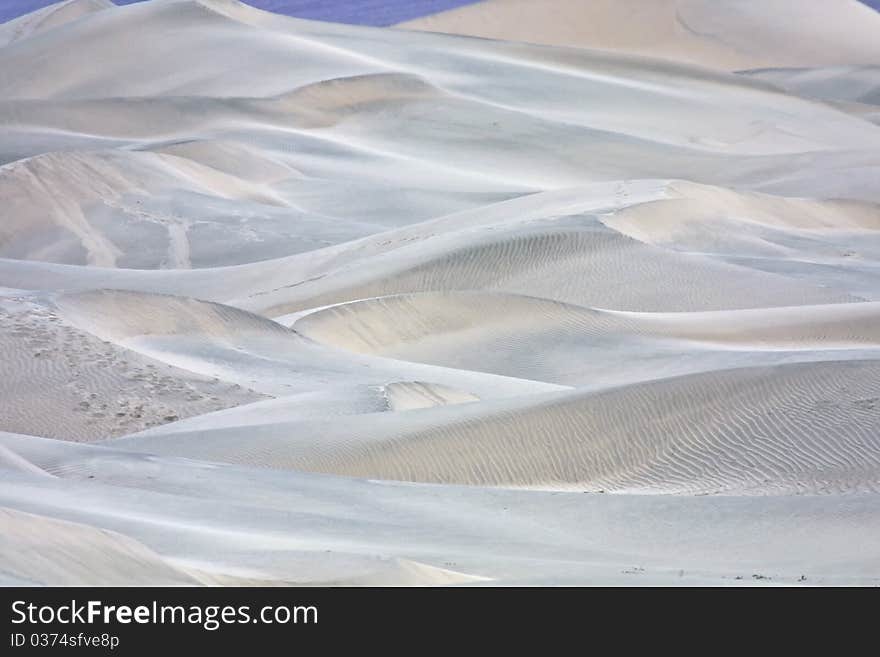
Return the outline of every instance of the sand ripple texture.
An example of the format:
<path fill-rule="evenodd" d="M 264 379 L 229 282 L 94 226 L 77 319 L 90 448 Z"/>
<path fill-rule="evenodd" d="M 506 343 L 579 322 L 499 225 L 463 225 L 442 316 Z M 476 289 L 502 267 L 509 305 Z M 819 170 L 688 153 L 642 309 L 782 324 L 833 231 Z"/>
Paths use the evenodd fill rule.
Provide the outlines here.
<path fill-rule="evenodd" d="M 880 15 L 852 0 L 804 5 L 790 0 L 665 0 L 652 3 L 491 0 L 393 29 L 318 23 L 261 12 L 235 0 L 154 0 L 118 7 L 106 0 L 68 0 L 0 25 L 0 584 L 880 584 Z M 552 5 L 525 44 L 530 4 Z"/>

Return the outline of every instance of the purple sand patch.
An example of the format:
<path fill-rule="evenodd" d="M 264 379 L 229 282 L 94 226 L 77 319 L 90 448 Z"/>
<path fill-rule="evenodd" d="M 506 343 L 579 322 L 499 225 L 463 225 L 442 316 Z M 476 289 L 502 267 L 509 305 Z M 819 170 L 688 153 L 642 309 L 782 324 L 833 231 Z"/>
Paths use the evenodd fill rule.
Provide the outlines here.
<path fill-rule="evenodd" d="M 480 0 L 242 0 L 252 6 L 277 13 L 306 19 L 375 26 L 386 26 L 470 4 L 474 4 Z M 4 22 L 52 4 L 59 0 L 0 0 L 0 22 Z M 112 0 L 118 5 L 133 4 L 144 0 Z"/>

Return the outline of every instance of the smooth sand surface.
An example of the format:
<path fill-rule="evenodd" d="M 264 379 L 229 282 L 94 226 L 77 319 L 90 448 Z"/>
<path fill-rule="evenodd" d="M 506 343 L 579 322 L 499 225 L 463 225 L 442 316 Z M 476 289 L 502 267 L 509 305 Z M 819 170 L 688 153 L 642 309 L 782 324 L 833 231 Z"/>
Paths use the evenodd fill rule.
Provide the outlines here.
<path fill-rule="evenodd" d="M 0 25 L 0 46 L 35 35 L 42 31 L 51 29 L 79 19 L 91 13 L 114 7 L 112 0 L 64 0 L 11 20 Z"/>
<path fill-rule="evenodd" d="M 311 22 L 261 12 L 234 0 L 154 0 L 116 8 L 100 0 L 70 0 L 0 26 L 0 584 L 216 584 L 481 585 L 491 584 L 877 585 L 880 581 L 880 124 L 877 70 L 880 16 L 855 2 L 525 2 L 491 0 L 403 26 L 480 35 L 491 39 Z"/>
<path fill-rule="evenodd" d="M 846 64 L 875 64 L 880 56 L 880 47 L 876 40 L 876 30 L 880 28 L 880 14 L 856 0 L 649 0 L 543 0 L 537 3 L 526 0 L 484 0 L 479 3 L 400 23 L 403 28 L 563 46 L 604 49 L 655 56 L 731 70 L 775 66 L 820 66 Z"/>
<path fill-rule="evenodd" d="M 487 576 L 487 583 L 552 584 L 796 584 L 803 575 L 806 584 L 863 584 L 876 582 L 880 541 L 876 497 L 870 494 L 769 496 L 606 495 L 449 486 L 415 485 L 253 469 L 137 454 L 131 452 L 7 434 L 0 436 L 2 443 L 54 475 L 54 479 L 9 473 L 0 482 L 0 498 L 5 506 L 120 532 L 149 543 L 173 567 L 195 569 L 247 583 L 262 578 L 285 583 L 382 583 L 443 584 Z M 402 568 L 398 556 L 432 568 Z M 90 584 L 105 578 L 81 578 Z"/>

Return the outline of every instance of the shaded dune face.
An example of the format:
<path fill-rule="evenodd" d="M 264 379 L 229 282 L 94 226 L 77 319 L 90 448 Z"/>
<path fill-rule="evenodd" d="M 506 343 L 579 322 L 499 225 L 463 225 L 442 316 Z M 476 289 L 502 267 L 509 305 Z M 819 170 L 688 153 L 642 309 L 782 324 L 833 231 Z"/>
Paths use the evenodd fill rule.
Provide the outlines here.
<path fill-rule="evenodd" d="M 0 421 L 4 430 L 68 440 L 92 441 L 142 430 L 155 425 L 258 400 L 264 396 L 247 388 L 209 377 L 144 356 L 81 329 L 64 320 L 52 304 L 24 297 L 17 301 L 4 300 L 0 308 L 0 356 L 3 362 L 3 375 L 0 379 Z"/>
<path fill-rule="evenodd" d="M 360 353 L 395 354 L 405 350 L 429 352 L 432 341 L 449 341 L 462 348 L 477 342 L 479 335 L 506 332 L 542 335 L 556 327 L 587 339 L 595 340 L 609 337 L 637 336 L 684 341 L 703 346 L 819 348 L 823 346 L 842 349 L 860 346 L 874 348 L 880 345 L 880 304 L 873 303 L 775 308 L 753 310 L 676 313 L 633 313 L 568 305 L 543 299 L 498 293 L 449 292 L 381 297 L 334 306 L 308 313 L 292 325 L 298 333 Z"/>
<path fill-rule="evenodd" d="M 686 373 L 743 366 L 818 360 L 876 357 L 878 347 L 878 306 L 874 303 L 683 313 L 632 313 L 574 306 L 531 297 L 495 293 L 449 292 L 389 296 L 343 304 L 309 313 L 292 324 L 297 332 L 319 342 L 354 352 L 453 367 L 458 367 L 582 387 L 599 387 Z"/>
<path fill-rule="evenodd" d="M 850 0 L 832 3 L 672 0 L 647 3 L 489 0 L 391 30 L 319 23 L 266 13 L 234 0 L 151 0 L 117 7 L 103 0 L 68 0 L 0 26 L 0 584 L 722 584 L 728 581 L 877 585 L 880 581 L 880 128 L 877 67 L 880 15 Z M 422 32 L 445 27 L 498 39 Z M 545 45 L 523 43 L 522 27 Z"/>
<path fill-rule="evenodd" d="M 335 459 L 333 453 L 302 459 L 317 469 L 355 475 L 453 483 L 618 490 L 630 492 L 743 493 L 825 492 L 863 490 L 876 491 L 880 459 L 877 368 L 875 363 L 840 366 L 801 366 L 763 372 L 743 371 L 631 387 L 589 398 L 552 402 L 526 410 L 509 411 L 470 422 L 463 418 L 450 421 L 449 425 L 366 445 L 354 457 Z"/>
<path fill-rule="evenodd" d="M 598 393 L 555 393 L 537 398 L 448 407 L 410 414 L 363 417 L 356 421 L 271 423 L 252 429 L 248 442 L 235 441 L 235 432 L 221 429 L 175 433 L 171 425 L 164 433 L 119 439 L 113 444 L 162 454 L 371 478 L 441 483 L 618 492 L 768 494 L 876 491 L 880 463 L 878 366 L 874 360 L 843 363 L 811 363 L 698 374 L 626 386 Z"/>

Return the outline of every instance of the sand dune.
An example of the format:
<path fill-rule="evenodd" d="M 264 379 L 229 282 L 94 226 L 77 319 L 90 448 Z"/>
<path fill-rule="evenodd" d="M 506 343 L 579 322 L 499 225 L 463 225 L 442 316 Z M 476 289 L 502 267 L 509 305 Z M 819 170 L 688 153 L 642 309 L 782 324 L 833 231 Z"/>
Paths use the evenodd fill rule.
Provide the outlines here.
<path fill-rule="evenodd" d="M 853 0 L 595 2 L 488 0 L 389 30 L 314 22 L 262 12 L 235 0 L 154 0 L 118 7 L 102 0 L 67 0 L 0 27 L 0 584 L 361 585 L 629 584 L 879 584 L 880 580 L 880 116 L 876 97 L 880 16 Z M 499 41 L 419 31 L 414 28 L 496 37 Z"/>
<path fill-rule="evenodd" d="M 462 348 L 475 339 L 481 330 L 546 332 L 554 326 L 596 339 L 606 336 L 634 335 L 686 341 L 697 346 L 719 346 L 811 349 L 817 347 L 840 348 L 880 346 L 880 303 L 833 304 L 822 306 L 800 306 L 754 310 L 674 313 L 638 313 L 571 306 L 538 298 L 486 293 L 426 293 L 369 299 L 310 312 L 293 323 L 296 332 L 319 341 L 362 353 L 389 353 L 403 346 L 430 352 L 427 341 L 449 335 L 458 339 Z"/>
<path fill-rule="evenodd" d="M 225 257 L 199 253 L 200 247 L 210 247 L 211 242 L 267 238 L 266 234 L 285 243 L 283 254 L 298 250 L 290 235 L 278 234 L 278 206 L 287 206 L 285 202 L 259 186 L 170 155 L 112 152 L 108 153 L 63 153 L 42 155 L 8 165 L 0 174 L 0 191 L 8 201 L 7 209 L 14 220 L 3 228 L 3 255 L 25 259 L 111 267 L 149 268 L 158 264 L 174 268 L 186 268 L 195 263 L 222 265 Z M 184 198 L 189 195 L 199 200 L 209 197 L 228 202 L 239 214 L 253 213 L 246 229 L 241 228 L 241 219 L 209 222 L 195 202 L 176 207 L 162 197 Z M 205 231 L 209 238 L 196 241 L 187 236 L 192 231 Z M 255 207 L 270 206 L 264 219 Z M 281 222 L 288 223 L 292 217 L 286 211 Z M 233 236 L 225 237 L 223 231 L 231 231 Z M 151 249 L 149 242 L 161 242 Z M 212 237 L 205 225 L 211 225 Z"/>
<path fill-rule="evenodd" d="M 242 442 L 235 430 L 221 429 L 175 433 L 172 425 L 159 432 L 116 439 L 112 445 L 175 456 L 375 478 L 441 483 L 620 492 L 763 494 L 877 491 L 880 474 L 878 366 L 874 360 L 797 364 L 696 374 L 627 386 L 597 393 L 566 392 L 537 397 L 357 418 L 354 422 L 341 418 L 332 422 L 272 423 L 250 429 L 248 439 Z"/>
<path fill-rule="evenodd" d="M 39 584 L 60 586 L 87 585 L 193 585 L 198 581 L 164 562 L 162 558 L 129 538 L 105 530 L 0 508 L 0 526 L 3 530 L 0 542 L 5 558 L 0 570 L 0 584 L 33 586 Z"/>
<path fill-rule="evenodd" d="M 637 313 L 585 308 L 531 297 L 470 292 L 387 296 L 344 304 L 305 314 L 292 324 L 296 332 L 319 342 L 353 352 L 584 387 L 598 388 L 636 381 L 725 368 L 818 360 L 875 357 L 880 347 L 877 303 L 862 303 L 736 311 L 669 313 Z"/>
<path fill-rule="evenodd" d="M 640 241 L 671 248 L 676 251 L 710 256 L 753 269 L 786 274 L 815 284 L 833 287 L 841 285 L 858 298 L 873 300 L 879 273 L 874 264 L 880 254 L 880 205 L 846 200 L 820 201 L 746 193 L 734 193 L 724 189 L 676 183 L 669 190 L 669 198 L 621 209 L 602 219 L 604 224 Z"/>
<path fill-rule="evenodd" d="M 572 304 L 642 311 L 700 310 L 757 307 L 798 303 L 809 304 L 857 300 L 845 286 L 823 286 L 807 281 L 724 262 L 699 254 L 679 254 L 647 245 L 606 227 L 597 216 L 576 214 L 525 226 L 497 227 L 483 231 L 464 231 L 414 243 L 309 279 L 291 287 L 273 290 L 239 303 L 260 312 L 277 315 L 363 298 L 427 291 L 484 289 L 547 298 Z"/>
<path fill-rule="evenodd" d="M 872 258 L 876 257 L 876 206 L 848 202 L 816 203 L 766 197 L 742 197 L 720 190 L 690 187 L 683 198 L 672 187 L 670 201 L 660 206 L 640 205 L 608 217 L 607 213 L 631 200 L 635 202 L 664 198 L 636 191 L 636 197 L 624 187 L 608 193 L 608 201 L 587 200 L 599 190 L 588 188 L 571 193 L 528 196 L 492 206 L 498 210 L 483 217 L 476 211 L 467 211 L 410 228 L 398 229 L 347 244 L 236 268 L 199 272 L 174 271 L 160 276 L 126 270 L 105 273 L 95 269 L 42 266 L 0 260 L 0 281 L 11 287 L 39 286 L 44 289 L 83 289 L 115 287 L 165 293 L 177 293 L 228 302 L 273 315 L 366 297 L 449 288 L 470 289 L 486 286 L 520 294 L 548 297 L 576 304 L 642 310 L 682 310 L 815 303 L 871 298 L 876 272 Z M 838 267 L 849 277 L 838 283 L 816 267 L 821 264 Z M 644 213 L 658 213 L 662 206 L 672 218 L 663 222 L 641 221 Z M 596 273 L 588 278 L 574 277 L 565 272 L 565 263 L 581 272 L 586 266 Z M 816 221 L 831 208 L 838 225 Z M 231 232 L 211 246 L 219 250 L 235 236 Z M 679 252 L 661 251 L 641 241 L 656 242 Z M 704 253 L 729 241 L 733 246 L 718 253 Z M 669 289 L 670 280 L 688 289 Z M 679 227 L 688 216 L 688 234 Z M 639 262 L 636 268 L 624 267 L 625 262 Z M 813 223 L 802 224 L 807 216 L 814 216 Z M 708 236 L 703 224 L 714 226 Z"/>
<path fill-rule="evenodd" d="M 535 4 L 526 0 L 484 0 L 478 3 L 402 23 L 403 28 L 520 41 L 637 53 L 733 70 L 761 66 L 859 64 L 875 63 L 880 55 L 876 40 L 880 17 L 855 0 L 653 0 L 647 3 L 636 0 L 550 0 Z"/>
<path fill-rule="evenodd" d="M 409 485 L 250 469 L 135 454 L 126 451 L 4 434 L 0 438 L 5 446 L 60 477 L 57 483 L 7 474 L 0 481 L 0 501 L 30 513 L 97 526 L 131 535 L 173 563 L 200 566 L 202 574 L 290 582 L 341 581 L 385 569 L 392 555 L 459 573 L 490 578 L 489 583 L 731 584 L 794 584 L 804 575 L 807 584 L 875 584 L 880 544 L 874 495 L 773 496 L 767 497 L 603 495 Z"/>
<path fill-rule="evenodd" d="M 282 396 L 341 386 L 382 386 L 419 381 L 450 388 L 458 395 L 492 398 L 560 389 L 558 385 L 456 369 L 424 365 L 368 356 L 360 357 L 326 348 L 269 319 L 236 308 L 181 297 L 150 295 L 117 291 L 96 291 L 56 297 L 55 302 L 59 315 L 76 327 L 110 343 L 175 367 L 272 396 Z"/>
<path fill-rule="evenodd" d="M 154 425 L 257 400 L 264 396 L 245 388 L 173 367 L 102 340 L 63 321 L 52 305 L 38 298 L 19 295 L 15 297 L 0 297 L 0 356 L 4 365 L 0 382 L 0 430 L 85 441 L 127 433 Z"/>
<path fill-rule="evenodd" d="M 830 101 L 880 106 L 880 66 L 849 66 L 847 67 L 801 68 L 788 68 L 762 69 L 746 72 L 750 77 L 765 80 L 798 95 Z"/>
<path fill-rule="evenodd" d="M 77 20 L 95 12 L 114 7 L 114 3 L 110 0 L 64 0 L 7 22 L 0 25 L 0 47 L 4 46 L 16 41 L 34 36 L 45 30 L 49 30 Z"/>

